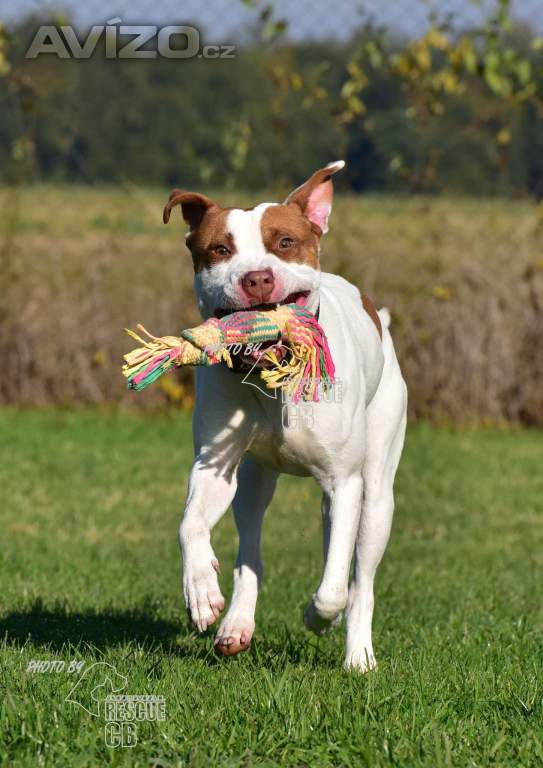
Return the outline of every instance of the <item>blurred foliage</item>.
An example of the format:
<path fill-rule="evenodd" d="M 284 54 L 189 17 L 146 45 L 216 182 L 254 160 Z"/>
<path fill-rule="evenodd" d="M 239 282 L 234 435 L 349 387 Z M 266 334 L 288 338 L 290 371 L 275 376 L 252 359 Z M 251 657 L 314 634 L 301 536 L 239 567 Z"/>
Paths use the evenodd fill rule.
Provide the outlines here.
<path fill-rule="evenodd" d="M 501 174 L 501 187 L 515 185 L 520 170 L 514 156 L 521 147 L 524 151 L 530 143 L 528 124 L 532 129 L 543 115 L 543 71 L 540 59 L 534 53 L 541 50 L 541 41 L 524 29 L 515 26 L 509 15 L 510 0 L 498 0 L 496 10 L 480 28 L 458 34 L 454 33 L 449 21 L 434 22 L 421 38 L 409 42 L 399 49 L 390 43 L 387 32 L 367 29 L 365 37 L 347 66 L 348 75 L 339 94 L 344 104 L 339 118 L 347 124 L 362 120 L 363 127 L 370 135 L 380 128 L 380 121 L 375 119 L 371 86 L 380 75 L 400 86 L 399 101 L 405 119 L 412 129 L 409 135 L 418 140 L 421 151 L 418 159 L 400 147 L 390 157 L 390 170 L 404 179 L 411 189 L 425 190 L 433 186 L 440 169 L 450 167 L 446 159 L 462 162 L 467 147 L 479 148 Z M 525 187 L 538 197 L 543 193 L 541 162 L 533 152 L 532 165 L 525 151 Z M 473 191 L 473 174 L 460 167 L 461 188 Z M 491 169 L 478 162 L 475 170 L 491 175 Z"/>
<path fill-rule="evenodd" d="M 508 422 L 543 427 L 543 205 L 526 200 L 384 195 L 337 195 L 330 230 L 322 242 L 322 268 L 346 278 L 391 311 L 395 346 L 408 385 L 410 417 L 457 424 Z M 119 369 L 122 356 L 132 344 L 121 329 L 141 323 L 159 336 L 198 324 L 190 255 L 184 244 L 181 217 L 165 228 L 160 217 L 168 191 L 82 185 L 33 185 L 17 190 L 21 215 L 11 248 L 11 270 L 6 291 L 0 284 L 0 355 L 6 375 L 0 379 L 0 402 L 26 406 L 122 403 L 139 408 L 171 407 L 190 409 L 193 402 L 192 369 L 178 370 L 137 396 L 128 390 Z M 250 206 L 269 196 L 233 190 L 205 190 L 223 205 Z M 13 197 L 13 188 L 0 188 L 0 211 Z M 0 217 L 0 249 L 4 243 L 6 222 Z"/>
<path fill-rule="evenodd" d="M 543 40 L 529 29 L 511 22 L 509 0 L 497 0 L 495 10 L 479 28 L 457 32 L 448 19 L 434 20 L 420 39 L 401 40 L 374 25 L 359 29 L 348 42 L 289 42 L 287 23 L 274 14 L 273 3 L 258 4 L 253 0 L 240 0 L 259 9 L 258 26 L 235 60 L 106 60 L 100 44 L 90 60 L 59 59 L 49 53 L 31 61 L 23 57 L 41 19 L 29 18 L 8 32 L 0 28 L 0 152 L 0 181 L 5 183 L 24 178 L 93 182 L 98 181 L 194 186 L 242 186 L 250 189 L 298 183 L 319 164 L 343 156 L 349 163 L 341 183 L 356 191 L 369 189 L 435 192 L 514 193 L 543 197 L 543 137 L 540 126 L 543 110 Z"/>

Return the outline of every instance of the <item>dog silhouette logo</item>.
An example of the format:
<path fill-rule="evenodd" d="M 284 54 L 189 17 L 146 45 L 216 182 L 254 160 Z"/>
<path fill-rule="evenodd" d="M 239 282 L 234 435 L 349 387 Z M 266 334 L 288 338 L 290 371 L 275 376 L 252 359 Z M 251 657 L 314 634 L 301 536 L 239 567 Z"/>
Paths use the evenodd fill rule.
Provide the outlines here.
<path fill-rule="evenodd" d="M 78 706 L 94 717 L 100 717 L 100 704 L 112 693 L 117 693 L 125 689 L 128 681 L 126 677 L 118 673 L 112 664 L 105 662 L 95 662 L 86 668 L 66 697 L 65 700 Z"/>
<path fill-rule="evenodd" d="M 246 373 L 241 382 L 243 384 L 247 384 L 254 387 L 267 397 L 276 400 L 278 399 L 278 392 L 277 387 L 271 390 L 263 384 L 262 386 L 257 382 L 249 380 L 250 377 L 258 375 L 261 371 L 258 367 L 261 360 L 268 350 L 262 350 L 255 361 L 250 370 Z M 281 349 L 288 353 L 289 349 L 283 342 L 279 342 L 273 346 L 277 354 Z M 260 378 L 259 381 L 263 381 Z"/>

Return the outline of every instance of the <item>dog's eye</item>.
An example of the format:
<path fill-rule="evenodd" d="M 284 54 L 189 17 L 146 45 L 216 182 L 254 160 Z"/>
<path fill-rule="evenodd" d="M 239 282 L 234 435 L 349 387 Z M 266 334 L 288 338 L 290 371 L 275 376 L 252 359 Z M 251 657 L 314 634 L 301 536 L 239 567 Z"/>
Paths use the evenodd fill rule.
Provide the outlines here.
<path fill-rule="evenodd" d="M 228 256 L 232 253 L 231 252 L 226 246 L 222 245 L 218 245 L 213 248 L 218 255 L 225 257 Z"/>
<path fill-rule="evenodd" d="M 293 238 L 288 237 L 284 237 L 280 239 L 279 244 L 279 248 L 282 249 L 287 249 L 293 246 L 294 242 Z"/>

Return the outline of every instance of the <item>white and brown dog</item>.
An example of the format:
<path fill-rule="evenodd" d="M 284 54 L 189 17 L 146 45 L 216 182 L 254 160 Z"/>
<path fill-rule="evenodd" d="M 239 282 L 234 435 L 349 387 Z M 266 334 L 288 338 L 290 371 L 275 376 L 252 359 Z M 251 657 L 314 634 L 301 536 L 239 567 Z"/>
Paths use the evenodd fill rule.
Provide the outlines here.
<path fill-rule="evenodd" d="M 341 160 L 317 171 L 282 204 L 263 203 L 252 209 L 224 208 L 202 194 L 174 190 L 163 213 L 166 223 L 174 206 L 181 205 L 183 217 L 190 228 L 186 242 L 192 254 L 199 307 L 204 318 L 257 306 L 269 307 L 298 301 L 315 313 L 326 332 L 342 395 L 312 404 L 312 420 L 300 420 L 295 429 L 285 425 L 282 400 L 271 398 L 257 386 L 242 386 L 243 377 L 222 366 L 196 369 L 196 402 L 193 425 L 195 449 L 184 516 L 180 529 L 185 600 L 193 622 L 202 632 L 215 622 L 225 605 L 217 579 L 218 563 L 210 541 L 210 531 L 232 503 L 239 539 L 232 602 L 216 634 L 215 647 L 223 655 L 232 655 L 248 648 L 255 628 L 254 614 L 262 570 L 260 539 L 263 516 L 271 500 L 279 472 L 302 476 L 312 475 L 321 487 L 325 561 L 322 579 L 304 614 L 305 626 L 320 634 L 338 623 L 343 609 L 347 610 L 346 666 L 366 670 L 375 665 L 371 634 L 374 576 L 388 541 L 393 513 L 393 482 L 404 442 L 407 394 L 388 329 L 389 319 L 386 309 L 377 313 L 369 300 L 361 298 L 359 290 L 339 276 L 320 271 L 319 250 L 321 235 L 327 231 L 333 196 L 332 175 L 345 165 Z M 353 550 L 355 554 L 354 576 L 349 587 L 349 576 Z"/>

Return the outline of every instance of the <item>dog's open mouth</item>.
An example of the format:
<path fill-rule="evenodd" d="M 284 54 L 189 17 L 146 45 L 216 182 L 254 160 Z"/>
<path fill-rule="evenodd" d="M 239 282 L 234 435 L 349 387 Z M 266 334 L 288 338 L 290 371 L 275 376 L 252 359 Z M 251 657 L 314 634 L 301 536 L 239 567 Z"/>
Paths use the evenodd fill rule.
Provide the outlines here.
<path fill-rule="evenodd" d="M 246 373 L 255 368 L 260 369 L 270 367 L 274 364 L 264 358 L 264 354 L 273 348 L 277 360 L 280 361 L 284 358 L 288 351 L 279 339 L 275 341 L 268 341 L 259 344 L 256 350 L 248 350 L 243 347 L 238 351 L 235 349 L 230 351 L 234 371 Z M 214 316 L 219 319 L 233 312 L 247 311 L 251 310 L 266 311 L 275 309 L 279 306 L 296 303 L 300 306 L 305 306 L 310 293 L 308 290 L 290 293 L 282 302 L 267 304 L 257 304 L 244 307 L 227 309 L 223 308 L 215 309 Z"/>
<path fill-rule="evenodd" d="M 279 306 L 289 304 L 295 303 L 301 306 L 305 306 L 310 292 L 308 291 L 298 291 L 290 294 L 284 299 L 278 303 L 264 304 L 255 304 L 244 307 L 228 308 L 217 308 L 214 312 L 214 316 L 219 319 L 231 313 L 236 312 L 253 310 L 260 311 L 267 311 L 275 309 Z"/>

